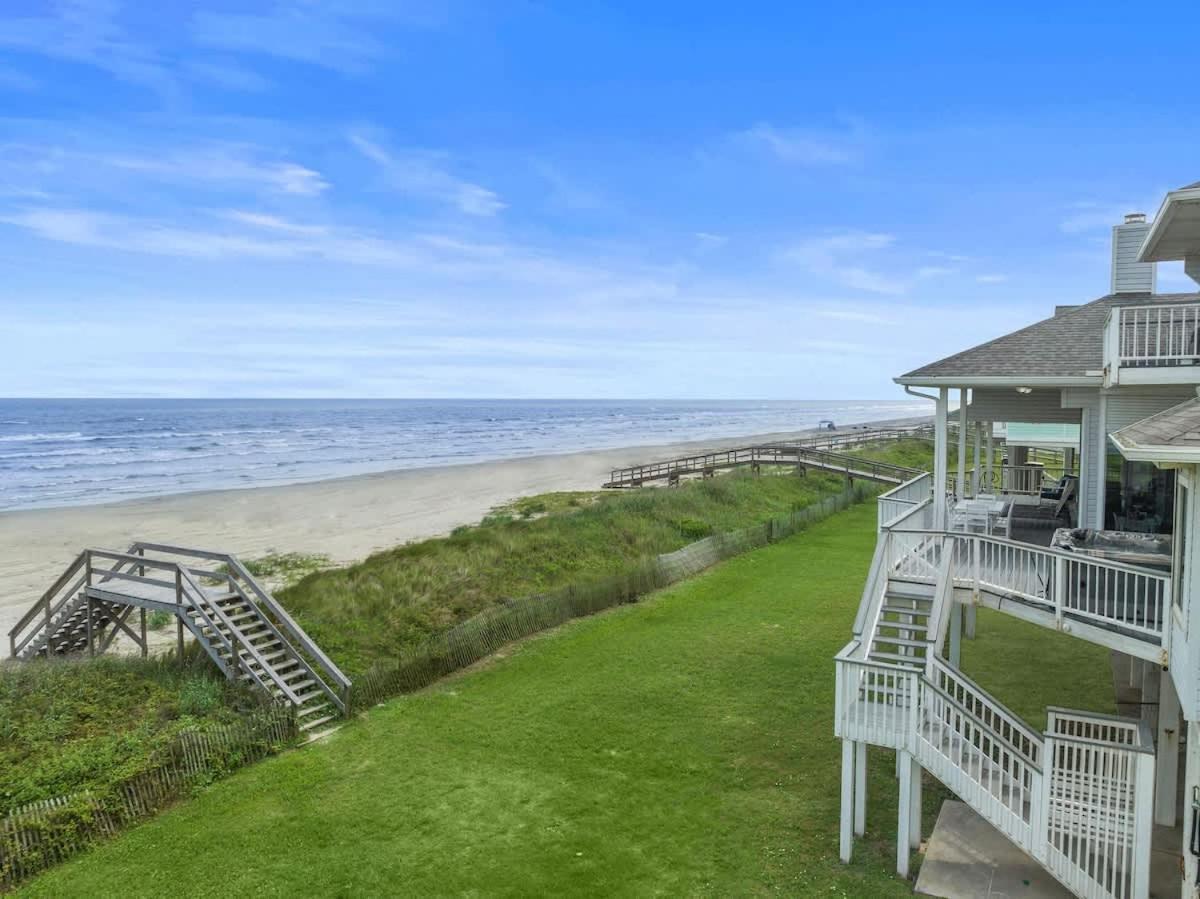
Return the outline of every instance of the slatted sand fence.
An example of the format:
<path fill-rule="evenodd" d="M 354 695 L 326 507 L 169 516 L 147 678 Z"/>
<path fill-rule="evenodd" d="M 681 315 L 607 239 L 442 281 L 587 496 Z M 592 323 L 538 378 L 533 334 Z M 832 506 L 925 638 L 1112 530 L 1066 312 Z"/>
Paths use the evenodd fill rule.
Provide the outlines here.
<path fill-rule="evenodd" d="M 11 888 L 31 876 L 73 856 L 97 840 L 115 834 L 127 826 L 152 815 L 201 786 L 296 743 L 299 734 L 293 708 L 277 707 L 249 714 L 236 723 L 180 733 L 163 751 L 159 762 L 102 793 L 89 791 L 51 798 L 21 806 L 0 819 L 0 889 Z"/>
<path fill-rule="evenodd" d="M 878 484 L 858 483 L 848 490 L 759 525 L 707 537 L 671 553 L 659 555 L 619 575 L 505 603 L 475 616 L 408 652 L 379 663 L 355 679 L 350 693 L 350 709 L 357 712 L 397 695 L 418 690 L 447 675 L 482 660 L 508 644 L 575 619 L 636 600 L 646 594 L 699 573 L 721 561 L 790 536 L 879 492 Z"/>

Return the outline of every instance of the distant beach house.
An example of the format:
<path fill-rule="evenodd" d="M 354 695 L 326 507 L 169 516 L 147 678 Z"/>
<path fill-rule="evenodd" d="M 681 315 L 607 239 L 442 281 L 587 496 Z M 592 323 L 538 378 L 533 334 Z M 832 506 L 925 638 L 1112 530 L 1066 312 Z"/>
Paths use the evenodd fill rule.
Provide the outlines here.
<path fill-rule="evenodd" d="M 1184 871 L 1166 870 L 1170 895 L 1196 896 L 1198 847 L 1189 848 L 1191 829 L 1200 819 L 1200 544 L 1200 398 L 1200 293 L 1156 294 L 1156 262 L 1182 259 L 1186 273 L 1200 283 L 1200 189 L 1200 182 L 1169 193 L 1152 221 L 1135 214 L 1113 228 L 1111 293 L 1084 305 L 1060 306 L 1043 321 L 903 374 L 896 383 L 934 402 L 935 469 L 881 496 L 879 539 L 850 643 L 837 656 L 836 734 L 842 739 L 841 854 L 845 861 L 866 825 L 866 745 L 896 749 L 900 796 L 897 869 L 907 876 L 911 849 L 919 845 L 921 770 L 928 771 L 1077 896 L 1148 897 L 1153 847 L 1183 845 Z M 1115 668 L 1141 689 L 1141 717 L 1121 718 L 1050 708 L 1046 730 L 1038 732 L 1009 711 L 958 667 L 961 638 L 973 634 L 975 609 L 981 605 L 1113 650 Z M 1007 424 L 1003 457 L 992 440 L 999 423 Z M 1181 745 L 1186 745 L 1186 771 L 1179 783 Z M 1036 672 L 1037 658 L 1013 658 Z M 1155 894 L 1165 889 L 1155 867 Z"/>

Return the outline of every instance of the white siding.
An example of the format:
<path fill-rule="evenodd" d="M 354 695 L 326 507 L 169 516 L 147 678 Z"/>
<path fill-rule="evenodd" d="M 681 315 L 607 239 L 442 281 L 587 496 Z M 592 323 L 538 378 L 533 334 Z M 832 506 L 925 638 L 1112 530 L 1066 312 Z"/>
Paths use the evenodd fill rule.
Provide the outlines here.
<path fill-rule="evenodd" d="M 1013 388 L 982 388 L 973 390 L 969 412 L 971 420 L 1006 422 L 1042 423 L 1079 423 L 1079 415 L 1076 410 L 1062 408 L 1062 392 L 1058 389 L 1034 389 L 1030 394 L 1020 394 Z"/>
<path fill-rule="evenodd" d="M 1112 433 L 1158 412 L 1172 407 L 1193 398 L 1196 394 L 1195 386 L 1191 385 L 1158 385 L 1154 386 L 1117 387 L 1107 390 L 1107 433 Z"/>

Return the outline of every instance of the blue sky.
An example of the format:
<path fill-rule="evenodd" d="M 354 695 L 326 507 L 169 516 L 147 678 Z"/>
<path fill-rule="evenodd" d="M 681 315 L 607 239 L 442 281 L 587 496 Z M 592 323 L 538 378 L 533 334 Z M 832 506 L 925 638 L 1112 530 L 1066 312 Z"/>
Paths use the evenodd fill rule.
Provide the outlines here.
<path fill-rule="evenodd" d="M 1107 291 L 1110 226 L 1132 209 L 1153 213 L 1165 191 L 1200 178 L 1190 5 L 1004 4 L 1005 16 L 964 4 L 815 4 L 372 2 L 187 3 L 7 2 L 0 23 L 0 306 L 7 339 L 0 357 L 0 396 L 379 396 L 877 398 L 900 396 L 891 376 Z M 1160 291 L 1191 289 L 1178 268 L 1160 266 Z"/>

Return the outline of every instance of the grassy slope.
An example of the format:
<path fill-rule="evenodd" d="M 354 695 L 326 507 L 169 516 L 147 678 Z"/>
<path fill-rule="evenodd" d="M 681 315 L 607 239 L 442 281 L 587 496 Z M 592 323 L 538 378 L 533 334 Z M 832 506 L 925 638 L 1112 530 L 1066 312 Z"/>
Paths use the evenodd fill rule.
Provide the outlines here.
<path fill-rule="evenodd" d="M 534 497 L 514 505 L 513 512 L 543 516 L 524 519 L 503 514 L 491 517 L 483 526 L 458 529 L 451 537 L 421 541 L 379 553 L 358 564 L 314 574 L 278 594 L 280 599 L 330 656 L 353 675 L 379 658 L 389 657 L 500 602 L 621 573 L 649 556 L 671 551 L 707 535 L 748 526 L 802 507 L 842 488 L 840 479 L 825 475 L 755 477 L 743 472 L 705 481 L 694 481 L 673 489 L 653 489 L 591 496 L 581 495 Z"/>
<path fill-rule="evenodd" d="M 194 800 L 32 883 L 28 894 L 58 897 L 102 893 L 118 884 L 125 895 L 158 895 L 186 884 L 189 894 L 631 895 L 735 895 L 910 896 L 910 887 L 894 878 L 895 784 L 890 754 L 871 751 L 868 829 L 849 868 L 837 862 L 839 746 L 832 736 L 833 653 L 846 641 L 874 544 L 874 507 L 867 503 L 789 540 L 743 556 L 634 606 L 579 621 L 515 648 L 505 659 L 374 710 L 324 743 L 266 761 L 219 783 Z M 1070 694 L 1098 706 L 1109 693 L 1106 652 L 997 616 L 986 616 L 963 657 L 986 684 L 1028 715 L 1029 684 L 1071 684 Z M 997 655 L 1019 640 L 1039 669 L 1005 664 Z M 942 790 L 925 790 L 928 831 Z"/>

